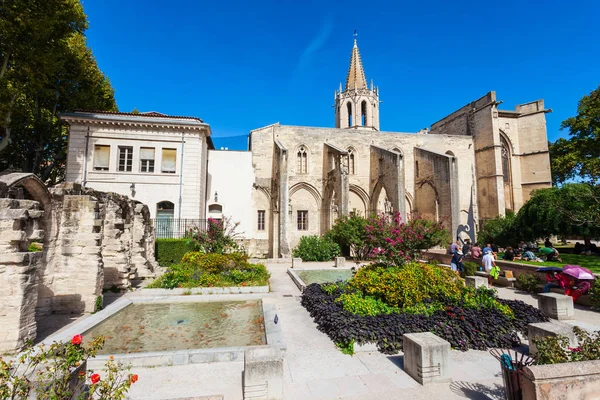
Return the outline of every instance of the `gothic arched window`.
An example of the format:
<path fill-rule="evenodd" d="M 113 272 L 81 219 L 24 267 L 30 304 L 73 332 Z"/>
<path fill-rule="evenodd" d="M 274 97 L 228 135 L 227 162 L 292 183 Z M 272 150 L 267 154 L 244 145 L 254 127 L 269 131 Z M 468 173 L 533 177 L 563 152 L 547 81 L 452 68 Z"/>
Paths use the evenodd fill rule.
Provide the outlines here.
<path fill-rule="evenodd" d="M 366 101 L 362 101 L 361 106 L 361 124 L 362 126 L 366 126 L 367 124 L 367 103 Z"/>
<path fill-rule="evenodd" d="M 304 146 L 300 146 L 298 150 L 297 157 L 297 173 L 307 173 L 307 152 L 305 147 Z"/>
<path fill-rule="evenodd" d="M 347 103 L 348 121 L 348 126 L 351 127 L 353 126 L 352 113 L 352 106 L 351 102 L 349 102 Z"/>
<path fill-rule="evenodd" d="M 502 166 L 503 176 L 505 185 L 511 183 L 510 170 L 510 156 L 508 144 L 502 137 L 501 142 L 501 148 Z"/>
<path fill-rule="evenodd" d="M 348 173 L 351 174 L 355 174 L 355 156 L 354 151 L 351 147 L 347 150 L 348 154 Z"/>

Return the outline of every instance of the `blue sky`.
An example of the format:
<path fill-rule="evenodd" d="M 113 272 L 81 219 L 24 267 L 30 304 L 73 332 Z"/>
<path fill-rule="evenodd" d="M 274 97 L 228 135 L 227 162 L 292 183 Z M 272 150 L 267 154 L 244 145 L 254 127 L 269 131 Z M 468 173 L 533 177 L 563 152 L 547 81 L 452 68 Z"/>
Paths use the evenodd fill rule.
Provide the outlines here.
<path fill-rule="evenodd" d="M 387 131 L 416 132 L 491 90 L 496 90 L 502 109 L 513 109 L 515 105 L 543 98 L 553 113 L 547 115 L 548 138 L 552 141 L 569 133 L 559 130 L 561 121 L 576 113 L 577 100 L 600 85 L 600 34 L 597 29 L 600 2 L 592 0 L 559 1 L 505 0 L 500 2 L 455 0 L 421 1 L 274 1 L 116 0 L 83 0 L 90 24 L 87 36 L 100 67 L 112 82 L 120 111 L 157 111 L 169 114 L 198 116 L 210 124 L 217 147 L 226 142 L 230 149 L 246 147 L 245 139 L 229 139 L 224 143 L 217 138 L 245 135 L 251 130 L 276 122 L 291 125 L 334 127 L 333 92 L 346 77 L 352 44 L 352 32 L 358 29 L 358 42 L 367 78 L 379 86 L 381 129 Z"/>

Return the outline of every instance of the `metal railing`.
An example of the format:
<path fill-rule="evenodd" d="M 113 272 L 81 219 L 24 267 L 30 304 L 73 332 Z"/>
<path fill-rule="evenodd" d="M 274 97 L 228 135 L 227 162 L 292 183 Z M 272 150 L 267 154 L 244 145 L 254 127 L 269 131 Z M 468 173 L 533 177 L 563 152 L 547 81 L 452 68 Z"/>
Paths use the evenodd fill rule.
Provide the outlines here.
<path fill-rule="evenodd" d="M 186 238 L 192 228 L 197 228 L 201 230 L 207 230 L 207 220 L 203 219 L 189 219 L 167 218 L 156 218 L 151 220 L 156 233 L 156 238 Z"/>

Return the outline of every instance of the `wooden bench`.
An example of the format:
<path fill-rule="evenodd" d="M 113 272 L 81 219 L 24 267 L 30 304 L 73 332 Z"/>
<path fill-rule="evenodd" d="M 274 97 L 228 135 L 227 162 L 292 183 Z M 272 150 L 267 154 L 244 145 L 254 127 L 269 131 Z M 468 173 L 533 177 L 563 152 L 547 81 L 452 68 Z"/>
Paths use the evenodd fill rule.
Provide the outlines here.
<path fill-rule="evenodd" d="M 500 276 L 496 279 L 492 279 L 492 284 L 504 287 L 513 287 L 515 286 L 516 278 L 508 278 L 501 276 Z M 482 276 L 487 278 L 489 275 L 487 272 L 483 271 L 476 271 L 475 275 L 480 276 Z"/>

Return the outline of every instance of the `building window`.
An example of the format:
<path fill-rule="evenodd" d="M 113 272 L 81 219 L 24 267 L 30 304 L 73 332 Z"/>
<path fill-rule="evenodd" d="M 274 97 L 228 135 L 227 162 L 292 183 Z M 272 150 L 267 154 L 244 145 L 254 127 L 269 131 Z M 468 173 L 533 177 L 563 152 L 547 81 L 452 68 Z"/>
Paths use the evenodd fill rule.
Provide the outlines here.
<path fill-rule="evenodd" d="M 307 231 L 308 229 L 308 211 L 306 210 L 301 210 L 297 211 L 297 229 L 303 231 Z"/>
<path fill-rule="evenodd" d="M 155 148 L 143 148 L 143 146 L 140 150 L 140 172 L 150 172 L 150 173 L 154 172 L 155 154 Z"/>
<path fill-rule="evenodd" d="M 162 149 L 162 154 L 161 173 L 176 173 L 176 149 Z"/>
<path fill-rule="evenodd" d="M 110 150 L 110 146 L 106 145 L 96 145 L 94 149 L 93 168 L 96 171 L 109 171 Z"/>
<path fill-rule="evenodd" d="M 300 173 L 307 173 L 307 152 L 305 147 L 301 146 L 298 150 L 297 157 L 297 172 Z"/>
<path fill-rule="evenodd" d="M 348 126 L 350 127 L 354 126 L 352 125 L 353 121 L 352 111 L 352 106 L 351 102 L 349 102 L 347 103 L 348 119 Z"/>
<path fill-rule="evenodd" d="M 510 174 L 510 163 L 509 152 L 506 144 L 502 141 L 501 153 L 502 161 L 502 166 L 504 182 L 506 184 L 510 183 L 511 179 Z"/>
<path fill-rule="evenodd" d="M 367 126 L 367 105 L 366 101 L 363 101 L 361 104 L 361 120 L 362 126 Z"/>
<path fill-rule="evenodd" d="M 352 149 L 348 149 L 348 173 L 351 174 L 355 174 L 355 155 L 353 150 Z"/>
<path fill-rule="evenodd" d="M 257 230 L 262 231 L 266 230 L 265 229 L 265 210 L 258 210 L 258 219 Z"/>
<path fill-rule="evenodd" d="M 125 146 L 119 146 L 119 157 L 118 172 L 132 172 L 133 156 L 133 147 Z"/>

